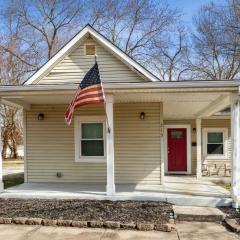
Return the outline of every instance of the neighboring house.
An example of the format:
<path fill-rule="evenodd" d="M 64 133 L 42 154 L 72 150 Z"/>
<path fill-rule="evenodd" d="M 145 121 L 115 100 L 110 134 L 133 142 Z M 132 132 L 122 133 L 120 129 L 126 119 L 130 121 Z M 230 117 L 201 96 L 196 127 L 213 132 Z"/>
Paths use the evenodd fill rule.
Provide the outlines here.
<path fill-rule="evenodd" d="M 239 81 L 195 81 L 163 82 L 132 59 L 90 26 L 86 26 L 22 86 L 0 86 L 0 96 L 2 103 L 23 107 L 24 111 L 25 171 L 25 182 L 58 182 L 107 183 L 107 193 L 112 196 L 115 191 L 115 183 L 136 184 L 163 184 L 165 174 L 195 174 L 201 178 L 202 173 L 223 176 L 230 173 L 229 169 L 232 161 L 234 166 L 233 177 L 233 189 L 237 190 L 235 181 L 239 173 L 239 148 L 240 144 L 239 127 L 239 108 L 238 91 Z M 106 129 L 106 116 L 103 104 L 85 106 L 75 110 L 72 126 L 66 126 L 64 119 L 64 113 L 79 83 L 87 71 L 93 66 L 96 54 L 106 95 L 106 110 L 111 130 L 110 134 Z M 220 114 L 227 108 L 232 105 L 231 114 Z M 231 129 L 231 115 L 233 124 Z M 231 145 L 231 136 L 234 140 Z"/>

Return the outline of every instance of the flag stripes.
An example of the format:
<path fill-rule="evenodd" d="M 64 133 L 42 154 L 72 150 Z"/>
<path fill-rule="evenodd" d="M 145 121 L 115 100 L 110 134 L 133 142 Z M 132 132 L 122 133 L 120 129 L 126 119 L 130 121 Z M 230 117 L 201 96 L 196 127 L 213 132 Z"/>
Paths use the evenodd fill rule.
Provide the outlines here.
<path fill-rule="evenodd" d="M 74 111 L 75 108 L 90 104 L 96 104 L 105 102 L 105 100 L 103 88 L 101 82 L 97 63 L 95 63 L 95 64 L 89 71 L 85 76 L 81 83 L 80 83 L 79 87 L 66 111 L 65 116 L 65 120 L 68 125 L 72 124 L 71 123 Z"/>

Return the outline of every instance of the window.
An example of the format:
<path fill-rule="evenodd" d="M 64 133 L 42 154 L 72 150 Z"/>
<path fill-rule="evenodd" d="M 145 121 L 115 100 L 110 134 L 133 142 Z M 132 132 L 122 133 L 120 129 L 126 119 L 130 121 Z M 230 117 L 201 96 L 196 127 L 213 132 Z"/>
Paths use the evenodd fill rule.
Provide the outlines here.
<path fill-rule="evenodd" d="M 223 132 L 208 132 L 207 135 L 207 154 L 218 154 L 223 155 L 224 151 L 223 150 L 224 146 L 223 137 Z"/>
<path fill-rule="evenodd" d="M 94 56 L 96 53 L 96 46 L 93 44 L 86 44 L 85 47 L 85 55 L 88 56 Z"/>
<path fill-rule="evenodd" d="M 80 138 L 81 144 L 81 156 L 104 156 L 104 149 L 103 130 L 103 123 L 82 123 L 81 126 L 81 140 Z"/>
<path fill-rule="evenodd" d="M 80 116 L 82 117 L 75 117 L 75 161 L 92 162 L 101 161 L 105 160 L 105 121 L 104 117 L 100 116 L 88 117 Z"/>
<path fill-rule="evenodd" d="M 227 157 L 227 141 L 228 135 L 227 137 L 228 131 L 226 128 L 219 129 L 217 128 L 208 128 L 203 130 L 204 132 L 204 136 L 203 134 L 204 140 L 204 155 L 205 155 L 207 159 L 226 159 Z"/>
<path fill-rule="evenodd" d="M 174 139 L 182 139 L 182 133 L 184 132 L 180 131 L 174 130 L 176 131 L 171 131 L 171 138 Z"/>

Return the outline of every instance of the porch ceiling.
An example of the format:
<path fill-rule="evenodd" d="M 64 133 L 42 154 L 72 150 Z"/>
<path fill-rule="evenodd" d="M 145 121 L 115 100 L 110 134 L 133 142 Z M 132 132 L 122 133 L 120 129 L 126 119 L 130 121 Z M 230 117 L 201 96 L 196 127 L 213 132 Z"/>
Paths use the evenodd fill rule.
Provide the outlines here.
<path fill-rule="evenodd" d="M 213 108 L 216 107 L 216 111 L 212 113 L 215 113 L 224 108 L 221 105 L 217 106 L 222 100 L 229 97 L 229 93 L 222 93 L 224 92 L 218 93 L 210 92 L 206 93 L 202 92 L 184 93 L 127 93 L 123 94 L 117 93 L 115 95 L 115 101 L 118 102 L 163 102 L 163 111 L 165 119 L 180 119 L 195 118 L 199 114 L 209 108 L 213 103 L 217 103 Z M 223 106 L 228 106 L 228 102 L 225 101 Z"/>
<path fill-rule="evenodd" d="M 231 94 L 227 92 L 173 92 L 163 93 L 151 92 L 147 93 L 127 92 L 114 92 L 114 99 L 115 103 L 150 102 L 163 102 L 164 108 L 164 118 L 166 119 L 195 118 L 198 113 L 204 113 L 204 111 L 210 107 L 213 109 L 213 113 L 217 112 L 223 108 L 228 106 L 228 102 L 225 101 L 223 105 L 218 109 L 214 112 L 215 106 L 212 104 L 216 103 L 217 105 L 220 100 L 228 97 Z M 21 103 L 29 106 L 32 104 L 68 104 L 71 100 L 73 93 L 71 92 L 56 92 L 52 93 L 42 92 L 36 95 L 34 94 L 22 94 L 18 96 L 2 96 L 3 103 L 11 102 L 16 103 Z"/>

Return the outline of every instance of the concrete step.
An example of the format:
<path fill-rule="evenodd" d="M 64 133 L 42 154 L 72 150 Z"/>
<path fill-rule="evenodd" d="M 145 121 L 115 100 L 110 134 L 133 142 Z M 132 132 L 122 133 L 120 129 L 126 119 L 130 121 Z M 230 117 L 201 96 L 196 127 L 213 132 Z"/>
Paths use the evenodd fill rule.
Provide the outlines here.
<path fill-rule="evenodd" d="M 220 222 L 224 221 L 225 217 L 225 215 L 223 212 L 216 208 L 207 207 L 203 207 L 183 206 L 175 206 L 174 204 L 173 208 L 174 214 L 174 218 L 178 221 L 195 221 L 214 222 Z"/>

